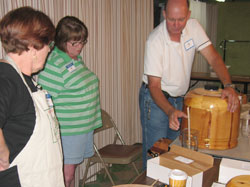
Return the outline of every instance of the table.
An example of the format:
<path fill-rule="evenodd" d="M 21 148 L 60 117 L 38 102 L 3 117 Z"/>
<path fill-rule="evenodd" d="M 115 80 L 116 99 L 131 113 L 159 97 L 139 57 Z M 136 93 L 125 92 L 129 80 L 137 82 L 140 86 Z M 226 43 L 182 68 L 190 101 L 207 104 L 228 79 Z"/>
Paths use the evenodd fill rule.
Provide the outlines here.
<path fill-rule="evenodd" d="M 250 162 L 250 138 L 241 136 L 241 133 L 239 133 L 238 141 L 238 145 L 235 147 L 231 149 L 224 150 L 220 150 L 202 149 L 198 149 L 199 152 L 209 154 L 215 157 L 224 158 L 234 159 L 243 161 L 247 161 Z M 174 144 L 180 146 L 181 146 L 181 143 L 178 137 L 172 144 Z"/>
<path fill-rule="evenodd" d="M 220 79 L 217 77 L 212 77 L 211 78 L 210 73 L 197 72 L 192 72 L 191 75 L 191 80 L 201 81 L 205 81 L 220 82 Z M 238 84 L 243 84 L 244 86 L 244 94 L 247 94 L 248 92 L 248 85 L 250 82 L 250 76 L 231 76 L 231 79 L 233 83 Z"/>
<path fill-rule="evenodd" d="M 203 180 L 203 187 L 211 187 L 213 183 L 213 182 L 217 182 L 218 180 L 219 171 L 219 167 L 221 160 L 220 158 L 215 158 L 214 161 L 214 166 L 210 169 L 204 173 Z M 133 182 L 133 184 L 137 184 L 152 185 L 155 181 L 156 180 L 146 176 L 146 171 L 143 171 Z M 153 186 L 157 187 L 157 186 L 159 187 L 163 185 L 161 182 L 158 182 Z"/>
<path fill-rule="evenodd" d="M 219 166 L 222 158 L 227 158 L 240 160 L 245 161 L 250 161 L 250 138 L 241 136 L 241 134 L 239 134 L 238 140 L 238 144 L 235 148 L 224 150 L 218 150 L 200 149 L 197 151 L 204 153 L 212 155 L 214 158 L 214 163 L 213 167 L 204 173 L 203 180 L 203 187 L 211 187 L 213 183 L 218 181 L 219 170 Z M 133 184 L 142 184 L 149 185 L 154 184 L 155 180 L 151 178 L 146 176 L 146 171 L 143 172 L 143 173 L 134 180 Z M 181 146 L 181 144 L 179 138 L 176 139 L 176 140 L 171 143 L 171 145 L 173 144 Z M 154 186 L 157 187 L 161 187 L 163 184 L 161 182 L 157 182 Z"/>

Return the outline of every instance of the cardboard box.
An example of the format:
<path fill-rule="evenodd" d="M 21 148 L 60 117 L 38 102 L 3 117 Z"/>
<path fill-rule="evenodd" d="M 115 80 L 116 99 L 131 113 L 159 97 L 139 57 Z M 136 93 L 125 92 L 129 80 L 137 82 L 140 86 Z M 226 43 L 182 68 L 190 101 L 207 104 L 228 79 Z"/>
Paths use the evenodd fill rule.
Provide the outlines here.
<path fill-rule="evenodd" d="M 169 174 L 172 169 L 179 169 L 186 172 L 188 174 L 188 178 L 186 186 L 189 187 L 200 187 L 202 186 L 203 178 L 203 172 L 213 167 L 213 161 L 214 161 L 212 156 L 187 149 L 176 145 L 172 145 L 170 151 L 161 155 L 158 157 L 150 159 L 147 162 L 147 176 L 160 181 L 166 184 L 169 184 Z"/>
<path fill-rule="evenodd" d="M 214 182 L 211 187 L 226 187 L 226 185 L 224 184 Z"/>
<path fill-rule="evenodd" d="M 228 181 L 234 177 L 241 175 L 250 175 L 250 162 L 241 161 L 232 159 L 223 158 L 220 164 L 219 173 L 219 182 L 222 183 L 226 184 Z"/>

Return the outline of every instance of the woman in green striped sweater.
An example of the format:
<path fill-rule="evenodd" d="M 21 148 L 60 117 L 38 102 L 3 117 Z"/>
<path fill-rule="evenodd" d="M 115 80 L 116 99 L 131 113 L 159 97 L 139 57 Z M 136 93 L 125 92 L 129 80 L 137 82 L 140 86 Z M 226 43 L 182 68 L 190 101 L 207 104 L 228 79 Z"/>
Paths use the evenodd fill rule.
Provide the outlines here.
<path fill-rule="evenodd" d="M 84 159 L 93 155 L 93 130 L 101 126 L 102 126 L 99 95 L 99 82 L 97 76 L 87 68 L 79 54 L 87 42 L 88 32 L 87 28 L 82 21 L 75 17 L 70 16 L 66 16 L 59 21 L 56 29 L 55 44 L 56 46 L 49 56 L 47 62 L 43 71 L 39 74 L 38 79 L 39 83 L 52 97 L 54 107 L 60 126 L 61 135 L 64 158 L 64 174 L 66 187 L 74 187 L 74 175 L 77 164 L 81 163 Z"/>

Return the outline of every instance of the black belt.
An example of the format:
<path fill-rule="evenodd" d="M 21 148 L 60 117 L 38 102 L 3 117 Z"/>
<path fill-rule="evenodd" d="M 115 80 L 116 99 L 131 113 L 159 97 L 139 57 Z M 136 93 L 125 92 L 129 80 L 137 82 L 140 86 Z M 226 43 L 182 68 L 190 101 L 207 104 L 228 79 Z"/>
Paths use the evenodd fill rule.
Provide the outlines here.
<path fill-rule="evenodd" d="M 148 88 L 148 84 L 147 84 L 144 82 L 142 82 L 142 86 L 145 86 L 143 87 Z"/>
<path fill-rule="evenodd" d="M 167 99 L 170 97 L 172 97 L 171 95 L 165 91 L 162 90 L 163 93 Z M 144 82 L 142 82 L 142 86 L 146 87 L 144 88 L 150 88 L 147 86 L 149 85 Z M 173 98 L 177 98 L 175 97 L 173 97 Z"/>

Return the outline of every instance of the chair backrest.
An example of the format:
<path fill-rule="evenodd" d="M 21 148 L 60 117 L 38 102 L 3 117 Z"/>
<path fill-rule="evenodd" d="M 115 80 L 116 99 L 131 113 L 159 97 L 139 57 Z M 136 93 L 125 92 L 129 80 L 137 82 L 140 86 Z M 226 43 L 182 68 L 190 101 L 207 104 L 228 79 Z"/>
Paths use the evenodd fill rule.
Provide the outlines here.
<path fill-rule="evenodd" d="M 114 122 L 111 117 L 105 110 L 101 109 L 102 124 L 103 126 L 99 128 L 95 129 L 94 133 L 97 133 L 107 129 L 113 128 L 115 124 L 114 123 Z"/>
<path fill-rule="evenodd" d="M 112 118 L 105 110 L 101 109 L 102 123 L 103 126 L 94 130 L 94 133 L 98 133 L 105 130 L 113 128 L 115 132 L 115 136 L 114 141 L 115 143 L 118 138 L 120 140 L 122 144 L 125 144 L 123 138 L 122 138 L 120 133 L 115 123 Z"/>

